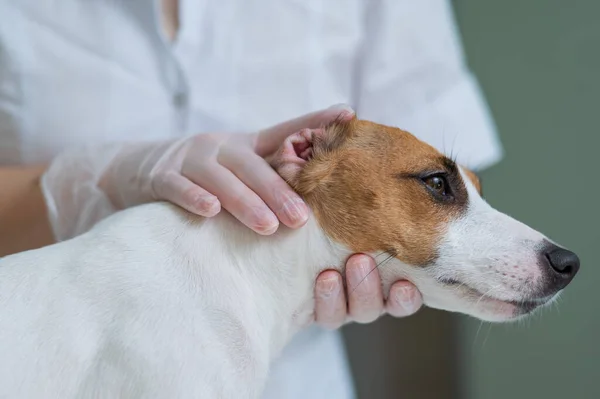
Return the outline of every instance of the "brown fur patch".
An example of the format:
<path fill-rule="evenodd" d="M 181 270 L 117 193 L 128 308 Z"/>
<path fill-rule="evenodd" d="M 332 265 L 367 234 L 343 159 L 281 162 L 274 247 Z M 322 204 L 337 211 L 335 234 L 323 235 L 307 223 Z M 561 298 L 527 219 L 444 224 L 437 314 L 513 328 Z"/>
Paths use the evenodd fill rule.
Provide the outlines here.
<path fill-rule="evenodd" d="M 480 195 L 482 195 L 482 189 L 481 182 L 478 176 L 472 171 L 464 167 L 462 167 L 463 170 L 469 179 L 473 184 Z"/>
<path fill-rule="evenodd" d="M 291 184 L 310 206 L 323 229 L 335 240 L 344 244 L 356 252 L 369 252 L 386 251 L 394 253 L 400 260 L 413 265 L 427 265 L 435 259 L 437 245 L 450 220 L 459 216 L 464 209 L 467 201 L 466 189 L 454 164 L 435 149 L 406 132 L 399 129 L 355 119 L 349 122 L 337 122 L 325 128 L 323 136 L 315 137 L 313 141 L 313 157 Z M 446 173 L 454 198 L 440 201 L 420 178 L 430 173 Z"/>

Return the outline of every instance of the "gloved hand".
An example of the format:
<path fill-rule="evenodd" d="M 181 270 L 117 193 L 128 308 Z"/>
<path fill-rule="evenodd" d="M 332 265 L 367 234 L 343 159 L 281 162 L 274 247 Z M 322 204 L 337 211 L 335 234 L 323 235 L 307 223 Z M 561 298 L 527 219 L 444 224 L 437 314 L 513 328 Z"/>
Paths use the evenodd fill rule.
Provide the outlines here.
<path fill-rule="evenodd" d="M 405 317 L 416 313 L 423 305 L 421 294 L 413 284 L 407 281 L 397 281 L 391 286 L 388 298 L 384 298 L 381 280 L 377 266 L 373 258 L 363 254 L 356 254 L 347 259 L 345 272 L 347 289 L 345 291 L 341 274 L 335 270 L 325 270 L 317 278 L 315 289 L 315 321 L 320 325 L 329 329 L 336 329 L 348 322 L 369 323 L 386 314 L 396 317 Z"/>
<path fill-rule="evenodd" d="M 277 230 L 280 221 L 292 229 L 302 226 L 308 218 L 308 209 L 302 200 L 269 165 L 263 158 L 277 150 L 286 137 L 304 128 L 317 128 L 337 118 L 351 118 L 354 113 L 348 106 L 335 106 L 328 109 L 312 113 L 253 134 L 202 134 L 173 141 L 145 143 L 120 143 L 74 150 L 61 155 L 54 160 L 42 178 L 42 187 L 48 208 L 48 214 L 56 239 L 60 241 L 85 232 L 100 220 L 121 209 L 156 200 L 167 200 L 193 213 L 208 217 L 216 215 L 223 207 L 247 226 L 260 234 L 271 234 Z M 316 290 L 317 306 L 315 313 L 317 322 L 328 327 L 336 327 L 346 321 L 348 309 L 352 320 L 366 322 L 376 319 L 383 311 L 383 297 L 378 273 L 374 270 L 350 295 L 347 308 L 341 275 L 335 271 L 325 271 L 317 280 Z M 400 282 L 401 291 L 394 285 L 387 307 L 387 312 L 401 316 L 413 313 L 420 307 L 421 299 L 415 287 L 407 282 Z M 373 259 L 365 255 L 356 255 L 347 262 L 347 281 L 361 281 L 366 271 L 375 268 Z M 396 298 L 407 298 L 404 304 Z"/>
<path fill-rule="evenodd" d="M 55 238 L 59 241 L 73 237 L 90 229 L 95 223 L 120 209 L 157 200 L 167 200 L 199 215 L 210 217 L 218 213 L 222 206 L 243 223 L 260 234 L 272 234 L 280 221 L 292 228 L 301 226 L 308 218 L 308 210 L 300 198 L 268 164 L 262 157 L 274 152 L 287 136 L 303 128 L 316 128 L 331 121 L 344 112 L 350 116 L 354 113 L 349 107 L 342 105 L 309 114 L 252 134 L 201 134 L 172 141 L 137 143 L 117 143 L 70 150 L 55 158 L 42 178 L 42 186 Z"/>
<path fill-rule="evenodd" d="M 128 145 L 118 152 L 100 179 L 99 187 L 105 192 L 115 206 L 120 209 L 155 200 L 167 200 L 199 215 L 209 217 L 216 215 L 222 207 L 247 226 L 260 234 L 272 234 L 277 230 L 279 221 L 292 228 L 300 227 L 308 219 L 308 209 L 302 200 L 263 158 L 276 150 L 286 137 L 305 127 L 318 127 L 333 120 L 342 113 L 351 116 L 353 112 L 342 107 L 334 107 L 323 111 L 312 113 L 253 134 L 201 134 L 172 142 Z"/>

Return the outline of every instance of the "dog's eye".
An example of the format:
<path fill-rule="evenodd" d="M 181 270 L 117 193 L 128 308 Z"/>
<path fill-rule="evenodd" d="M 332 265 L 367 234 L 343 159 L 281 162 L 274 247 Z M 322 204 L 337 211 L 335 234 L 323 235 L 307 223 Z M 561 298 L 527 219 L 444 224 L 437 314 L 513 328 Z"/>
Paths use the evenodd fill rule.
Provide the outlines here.
<path fill-rule="evenodd" d="M 443 176 L 435 175 L 437 176 L 431 176 L 424 179 L 423 180 L 428 187 L 436 194 L 445 198 L 448 194 L 448 184 L 446 180 Z"/>

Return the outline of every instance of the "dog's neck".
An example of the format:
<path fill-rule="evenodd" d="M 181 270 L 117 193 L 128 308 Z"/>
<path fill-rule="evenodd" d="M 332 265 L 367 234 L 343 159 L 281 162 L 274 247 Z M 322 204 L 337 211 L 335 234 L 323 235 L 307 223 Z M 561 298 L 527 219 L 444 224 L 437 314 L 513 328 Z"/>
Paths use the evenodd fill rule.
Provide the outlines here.
<path fill-rule="evenodd" d="M 221 280 L 229 282 L 215 300 L 215 306 L 224 308 L 244 324 L 261 326 L 259 334 L 267 335 L 257 340 L 269 346 L 267 350 L 271 361 L 297 332 L 311 323 L 313 319 L 315 282 L 319 272 L 328 269 L 342 270 L 351 251 L 330 240 L 312 214 L 304 227 L 292 230 L 282 225 L 272 236 L 260 236 L 242 225 L 230 215 L 226 212 L 208 221 L 200 229 L 188 228 L 184 241 L 178 240 L 179 253 L 194 257 L 183 262 L 189 267 L 189 273 L 202 273 L 202 268 L 211 268 L 210 274 L 222 273 Z M 198 252 L 199 241 L 207 251 Z M 247 299 L 249 303 L 240 303 L 239 297 Z"/>
<path fill-rule="evenodd" d="M 311 216 L 305 226 L 297 230 L 280 227 L 280 231 L 272 238 L 275 242 L 264 245 L 264 257 L 273 261 L 270 265 L 256 263 L 250 266 L 273 275 L 269 278 L 266 277 L 260 280 L 268 281 L 270 293 L 278 303 L 273 307 L 274 315 L 273 333 L 276 338 L 272 340 L 273 344 L 273 353 L 278 353 L 293 336 L 299 330 L 311 324 L 314 319 L 314 291 L 316 279 L 320 272 L 327 269 L 343 271 L 347 258 L 351 255 L 351 251 L 331 240 L 321 228 L 315 218 Z M 259 237 L 257 241 L 262 241 L 265 237 Z"/>

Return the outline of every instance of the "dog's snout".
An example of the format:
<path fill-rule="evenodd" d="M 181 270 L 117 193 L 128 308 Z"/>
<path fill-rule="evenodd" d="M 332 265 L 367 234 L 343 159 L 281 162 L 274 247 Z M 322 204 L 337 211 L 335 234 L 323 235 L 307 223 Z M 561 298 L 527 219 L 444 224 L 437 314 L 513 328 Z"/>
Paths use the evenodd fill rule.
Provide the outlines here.
<path fill-rule="evenodd" d="M 562 289 L 570 283 L 579 270 L 580 266 L 580 261 L 578 256 L 573 252 L 563 248 L 553 245 L 549 245 L 543 252 L 543 257 L 545 262 L 550 270 L 551 277 L 550 281 L 553 289 L 558 290 Z"/>

